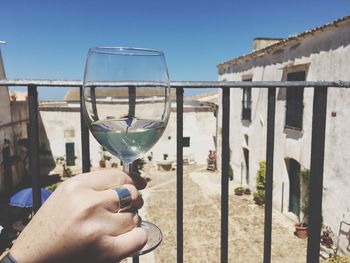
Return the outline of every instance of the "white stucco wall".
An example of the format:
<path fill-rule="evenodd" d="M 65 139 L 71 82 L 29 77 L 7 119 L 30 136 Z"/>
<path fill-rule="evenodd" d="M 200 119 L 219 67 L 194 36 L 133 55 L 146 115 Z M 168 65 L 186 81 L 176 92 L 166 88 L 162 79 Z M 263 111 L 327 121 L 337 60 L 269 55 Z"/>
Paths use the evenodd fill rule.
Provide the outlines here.
<path fill-rule="evenodd" d="M 260 57 L 253 58 L 246 62 L 238 62 L 233 65 L 222 65 L 219 72 L 225 68 L 225 73 L 219 75 L 219 80 L 243 80 L 244 76 L 249 74 L 253 76 L 253 81 L 266 80 L 286 80 L 286 73 L 303 68 L 307 69 L 307 81 L 325 80 L 329 81 L 336 80 L 350 81 L 349 63 L 350 59 L 350 22 L 309 36 L 284 47 L 282 52 L 274 55 L 273 52 Z M 350 188 L 350 172 L 347 165 L 350 159 L 349 147 L 350 129 L 348 122 L 349 118 L 350 92 L 345 89 L 328 88 L 328 93 L 324 176 L 323 215 L 323 224 L 331 226 L 334 232 L 338 232 L 340 220 L 350 221 L 350 203 L 348 192 Z M 285 97 L 283 89 L 277 88 L 277 94 L 275 124 L 275 135 L 273 201 L 274 207 L 281 211 L 282 205 L 282 194 L 284 195 L 283 212 L 288 214 L 289 196 L 289 180 L 284 158 L 293 158 L 299 162 L 302 168 L 310 168 L 313 89 L 308 87 L 304 91 L 304 103 L 303 128 L 301 132 L 284 129 L 285 113 Z M 242 89 L 231 90 L 231 116 L 230 145 L 233 153 L 231 160 L 235 174 L 235 180 L 240 180 L 240 164 L 244 162 L 243 152 L 241 146 L 245 134 L 249 135 L 250 161 L 250 177 L 255 177 L 259 160 L 265 160 L 266 138 L 267 89 L 254 89 L 252 93 L 252 123 L 248 126 L 241 125 L 241 111 Z M 331 116 L 332 111 L 336 113 L 336 117 Z M 252 187 L 256 182 L 251 179 Z M 282 193 L 282 184 L 284 184 L 284 193 Z"/>
<path fill-rule="evenodd" d="M 75 155 L 77 156 L 76 165 L 81 165 L 81 147 L 80 124 L 80 112 L 74 111 L 66 111 L 54 110 L 56 111 L 41 110 L 40 114 L 43 124 L 44 130 L 41 131 L 47 138 L 53 157 L 65 156 L 65 144 L 68 142 L 75 142 Z M 214 138 L 216 134 L 216 118 L 212 111 L 197 111 L 193 108 L 188 113 L 185 109 L 184 116 L 184 137 L 190 137 L 190 147 L 184 148 L 184 155 L 189 157 L 198 163 L 206 164 L 209 150 L 215 150 Z M 152 151 L 154 161 L 162 160 L 164 154 L 168 154 L 168 160 L 176 160 L 176 113 L 173 107 L 168 124 L 161 138 L 151 150 L 144 156 L 147 157 Z M 97 166 L 101 156 L 101 147 L 90 133 L 90 155 L 93 166 Z M 65 137 L 65 131 L 74 131 L 69 133 L 75 135 L 71 137 Z M 70 104 L 75 108 L 77 105 Z"/>

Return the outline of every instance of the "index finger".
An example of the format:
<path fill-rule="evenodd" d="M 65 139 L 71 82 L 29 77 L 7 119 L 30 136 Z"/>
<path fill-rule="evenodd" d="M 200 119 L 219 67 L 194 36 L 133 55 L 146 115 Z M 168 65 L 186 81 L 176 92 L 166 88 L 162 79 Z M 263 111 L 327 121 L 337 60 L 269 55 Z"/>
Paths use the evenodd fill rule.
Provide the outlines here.
<path fill-rule="evenodd" d="M 72 179 L 77 180 L 82 184 L 88 187 L 98 191 L 105 190 L 117 185 L 129 184 L 133 184 L 138 189 L 143 189 L 146 185 L 146 180 L 141 177 L 137 178 L 136 177 L 134 181 L 129 175 L 122 171 L 118 169 L 105 169 L 97 171 L 82 174 L 77 176 Z"/>

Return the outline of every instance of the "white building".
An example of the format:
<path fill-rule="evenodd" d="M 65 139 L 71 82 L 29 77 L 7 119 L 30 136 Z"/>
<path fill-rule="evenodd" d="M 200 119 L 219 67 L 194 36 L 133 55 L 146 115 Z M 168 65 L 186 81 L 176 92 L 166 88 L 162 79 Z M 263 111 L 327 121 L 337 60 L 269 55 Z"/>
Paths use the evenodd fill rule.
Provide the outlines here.
<path fill-rule="evenodd" d="M 255 49 L 251 52 L 218 65 L 219 81 L 281 81 L 296 80 L 317 81 L 321 80 L 334 81 L 341 80 L 350 81 L 350 17 L 346 16 L 327 24 L 284 39 L 256 39 L 254 45 Z M 312 104 L 313 88 L 298 88 L 292 89 L 278 88 L 277 93 L 275 123 L 275 146 L 273 196 L 274 207 L 292 219 L 297 220 L 300 210 L 301 202 L 300 198 L 301 186 L 299 171 L 310 167 Z M 347 165 L 350 159 L 350 128 L 348 124 L 349 117 L 350 93 L 346 88 L 329 88 L 328 93 L 326 129 L 323 201 L 323 225 L 332 227 L 333 231 L 337 233 L 342 220 L 350 223 L 350 201 L 349 197 L 350 181 L 350 172 Z M 260 161 L 266 159 L 266 127 L 267 105 L 267 89 L 244 89 L 231 89 L 231 109 L 230 144 L 232 151 L 231 162 L 234 172 L 235 180 L 252 188 L 255 188 L 255 177 Z"/>
<path fill-rule="evenodd" d="M 67 160 L 72 159 L 71 155 L 77 157 L 73 164 L 80 165 L 82 156 L 81 149 L 80 116 L 79 89 L 72 89 L 67 93 L 64 101 L 42 101 L 39 108 L 43 124 L 43 129 L 48 139 L 50 149 L 54 157 L 65 157 Z M 206 164 L 209 150 L 216 150 L 216 118 L 217 104 L 210 102 L 206 102 L 189 98 L 185 98 L 184 107 L 184 157 L 190 161 L 200 164 Z M 167 160 L 176 160 L 176 104 L 174 100 L 172 104 L 170 118 L 167 126 L 161 138 L 149 152 L 145 156 L 153 155 L 153 160 L 156 162 L 164 159 L 164 155 L 168 156 Z M 92 165 L 97 167 L 102 154 L 102 149 L 90 132 L 90 156 Z M 106 94 L 106 100 L 113 100 L 113 96 Z M 115 157 L 108 163 L 119 162 Z M 172 90 L 172 98 L 175 99 L 175 92 Z M 145 106 L 144 110 L 150 110 L 150 107 Z M 217 95 L 209 94 L 208 96 L 217 97 Z M 136 106 L 140 109 L 140 105 Z"/>

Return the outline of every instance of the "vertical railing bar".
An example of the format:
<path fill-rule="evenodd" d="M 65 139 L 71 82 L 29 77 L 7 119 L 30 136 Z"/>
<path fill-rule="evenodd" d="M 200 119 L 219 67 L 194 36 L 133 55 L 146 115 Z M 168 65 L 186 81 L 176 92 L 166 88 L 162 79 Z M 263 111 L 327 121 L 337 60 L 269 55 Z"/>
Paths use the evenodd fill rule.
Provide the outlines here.
<path fill-rule="evenodd" d="M 129 87 L 128 88 L 129 105 L 128 118 L 130 118 L 131 119 L 135 117 L 136 99 L 136 87 L 131 86 Z"/>
<path fill-rule="evenodd" d="M 38 107 L 38 97 L 37 86 L 33 85 L 28 85 L 28 101 L 29 123 L 28 128 L 29 147 L 29 151 L 30 171 L 32 179 L 32 184 L 33 206 L 33 211 L 36 212 L 38 211 L 41 205 L 41 194 L 40 175 L 39 142 Z"/>
<path fill-rule="evenodd" d="M 83 173 L 88 172 L 90 172 L 90 154 L 89 135 L 89 130 L 85 121 L 84 114 L 83 109 L 84 111 L 83 104 L 83 87 L 81 86 L 79 87 L 80 91 L 80 109 L 81 129 L 81 140 L 82 160 L 82 171 Z"/>
<path fill-rule="evenodd" d="M 177 164 L 176 168 L 177 178 L 177 220 L 177 263 L 183 263 L 183 97 L 184 89 L 180 87 L 176 87 L 176 96 L 177 128 Z"/>
<path fill-rule="evenodd" d="M 98 116 L 96 101 L 96 87 L 92 86 L 90 89 L 90 93 L 92 105 L 93 117 L 96 122 L 99 119 Z"/>
<path fill-rule="evenodd" d="M 230 114 L 230 88 L 222 88 L 222 163 L 221 186 L 221 263 L 228 263 L 228 189 L 229 191 L 228 185 L 229 175 L 228 177 L 229 165 L 229 158 L 230 154 L 229 141 L 229 136 Z"/>
<path fill-rule="evenodd" d="M 129 87 L 128 88 L 128 97 L 129 101 L 128 118 L 129 120 L 133 119 L 135 117 L 136 99 L 136 87 L 131 86 Z M 133 255 L 132 262 L 135 263 L 139 263 L 139 257 L 140 256 L 136 255 L 134 257 Z M 136 161 L 135 161 L 134 164 L 138 162 Z"/>
<path fill-rule="evenodd" d="M 320 243 L 320 239 L 322 215 L 322 202 L 323 180 L 324 155 L 325 145 L 326 118 L 327 114 L 327 87 L 315 87 L 314 91 L 312 125 L 311 154 L 310 174 L 309 191 L 309 218 L 307 254 L 307 263 L 319 263 Z"/>
<path fill-rule="evenodd" d="M 275 120 L 275 109 L 276 91 L 276 87 L 268 87 L 268 98 L 267 119 L 267 123 L 266 156 L 266 170 L 265 193 L 265 208 L 264 231 L 264 263 L 271 263 L 271 251 L 272 213 L 273 189 L 273 170 L 274 148 L 274 142 Z"/>

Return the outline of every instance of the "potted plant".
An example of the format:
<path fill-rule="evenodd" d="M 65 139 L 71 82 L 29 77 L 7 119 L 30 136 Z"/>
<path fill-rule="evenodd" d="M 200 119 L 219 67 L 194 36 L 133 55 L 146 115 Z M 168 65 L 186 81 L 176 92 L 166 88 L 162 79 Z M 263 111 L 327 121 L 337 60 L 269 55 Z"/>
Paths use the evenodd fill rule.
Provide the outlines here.
<path fill-rule="evenodd" d="M 11 99 L 11 101 L 16 101 L 17 100 L 17 96 L 16 93 L 11 93 L 10 97 Z"/>
<path fill-rule="evenodd" d="M 229 179 L 231 182 L 234 178 L 234 175 L 233 168 L 232 168 L 230 160 L 231 160 L 231 156 L 232 152 L 230 147 L 229 149 L 229 159 L 228 174 Z M 215 161 L 215 170 L 216 168 L 216 159 Z"/>
<path fill-rule="evenodd" d="M 263 190 L 259 190 L 256 192 L 254 192 L 253 197 L 253 199 L 257 205 L 262 206 L 265 202 L 265 191 Z"/>
<path fill-rule="evenodd" d="M 333 247 L 334 243 L 332 238 L 333 234 L 333 232 L 329 226 L 326 226 L 324 230 L 322 231 L 321 238 L 321 245 L 322 245 L 329 249 Z"/>
<path fill-rule="evenodd" d="M 260 161 L 259 166 L 259 170 L 257 171 L 256 178 L 256 186 L 257 192 L 256 192 L 253 194 L 254 200 L 257 205 L 263 205 L 265 202 L 265 187 L 266 169 L 266 162 L 264 161 Z"/>
<path fill-rule="evenodd" d="M 63 177 L 71 177 L 72 175 L 72 170 L 68 167 L 67 167 L 65 158 L 63 157 L 57 157 L 56 160 L 56 164 L 60 166 L 62 166 L 63 171 L 62 173 Z"/>
<path fill-rule="evenodd" d="M 304 239 L 308 237 L 308 226 L 307 221 L 308 223 L 309 209 L 309 187 L 310 173 L 309 169 L 304 169 L 299 173 L 303 183 L 302 186 L 302 201 L 301 210 L 303 218 L 298 224 L 295 224 L 295 233 L 297 237 Z"/>
<path fill-rule="evenodd" d="M 238 187 L 234 189 L 235 194 L 239 196 L 242 196 L 244 193 L 245 189 L 242 187 Z"/>
<path fill-rule="evenodd" d="M 303 222 L 295 224 L 295 234 L 298 238 L 305 239 L 308 237 L 308 225 L 302 221 Z"/>
<path fill-rule="evenodd" d="M 107 161 L 111 160 L 111 156 L 107 155 L 107 154 L 104 148 L 102 146 L 101 154 L 101 158 L 99 162 L 100 169 L 101 168 L 105 168 L 106 166 L 106 161 Z"/>
<path fill-rule="evenodd" d="M 347 256 L 339 256 L 335 255 L 337 256 L 331 258 L 327 260 L 327 263 L 350 263 L 350 258 Z"/>

